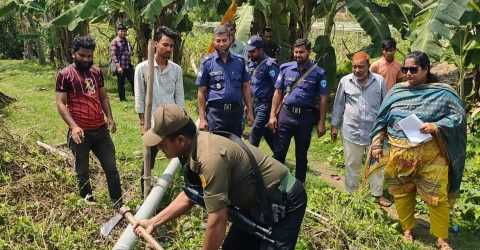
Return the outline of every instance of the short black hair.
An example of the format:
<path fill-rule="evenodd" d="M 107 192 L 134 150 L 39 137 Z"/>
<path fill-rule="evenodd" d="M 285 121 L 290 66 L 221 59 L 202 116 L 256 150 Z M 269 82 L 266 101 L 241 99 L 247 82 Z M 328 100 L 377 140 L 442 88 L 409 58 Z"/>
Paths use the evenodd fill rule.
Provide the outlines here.
<path fill-rule="evenodd" d="M 265 27 L 263 30 L 264 34 L 266 32 L 272 32 L 272 29 L 269 27 Z"/>
<path fill-rule="evenodd" d="M 188 123 L 184 126 L 175 132 L 167 136 L 166 137 L 170 139 L 174 138 L 180 135 L 182 135 L 189 138 L 193 138 L 197 132 L 197 129 L 193 121 L 190 119 Z"/>
<path fill-rule="evenodd" d="M 95 40 L 92 37 L 88 36 L 78 36 L 73 39 L 73 41 L 72 48 L 73 52 L 77 52 L 80 48 L 89 49 L 93 51 L 95 50 L 96 44 Z"/>
<path fill-rule="evenodd" d="M 383 40 L 382 45 L 382 49 L 396 49 L 396 41 L 392 38 L 390 37 Z"/>
<path fill-rule="evenodd" d="M 173 40 L 177 40 L 178 35 L 177 32 L 174 31 L 168 27 L 164 26 L 161 26 L 157 28 L 154 35 L 154 41 L 158 42 L 159 41 L 160 41 L 163 36 L 166 36 L 172 39 Z"/>
<path fill-rule="evenodd" d="M 311 50 L 311 43 L 308 39 L 304 38 L 299 38 L 301 39 L 297 39 L 294 44 L 294 47 L 298 47 L 305 46 L 305 47 L 307 50 Z"/>
<path fill-rule="evenodd" d="M 214 35 L 230 34 L 230 30 L 228 26 L 226 25 L 221 25 L 217 26 L 214 30 Z"/>

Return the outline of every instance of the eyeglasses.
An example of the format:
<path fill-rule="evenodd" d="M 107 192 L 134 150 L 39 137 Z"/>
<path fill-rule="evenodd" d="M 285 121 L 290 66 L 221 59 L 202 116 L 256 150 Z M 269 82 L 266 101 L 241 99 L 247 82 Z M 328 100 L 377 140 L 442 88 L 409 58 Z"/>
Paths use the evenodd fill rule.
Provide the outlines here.
<path fill-rule="evenodd" d="M 418 71 L 418 66 L 416 67 L 401 67 L 401 71 L 403 74 L 407 74 L 410 71 L 411 74 L 416 74 Z"/>

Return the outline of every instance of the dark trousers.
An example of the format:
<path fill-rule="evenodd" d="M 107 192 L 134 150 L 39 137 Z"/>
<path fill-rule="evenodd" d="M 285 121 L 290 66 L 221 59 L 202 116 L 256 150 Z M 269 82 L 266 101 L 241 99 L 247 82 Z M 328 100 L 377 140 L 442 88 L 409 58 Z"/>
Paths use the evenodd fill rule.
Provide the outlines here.
<path fill-rule="evenodd" d="M 116 167 L 115 148 L 106 125 L 97 129 L 84 130 L 84 137 L 81 144 L 76 144 L 71 137 L 71 131 L 69 130 L 67 137 L 67 142 L 71 150 L 75 157 L 75 170 L 77 174 L 78 182 L 80 190 L 80 194 L 83 198 L 88 194 L 92 194 L 92 188 L 89 179 L 89 152 L 92 151 L 98 159 L 105 173 L 110 197 L 113 203 L 117 204 L 121 204 L 121 200 L 122 192 L 119 174 Z"/>
<path fill-rule="evenodd" d="M 305 182 L 308 162 L 307 157 L 307 153 L 310 145 L 312 129 L 317 120 L 318 115 L 318 111 L 306 111 L 299 114 L 295 114 L 290 111 L 284 106 L 283 106 L 280 112 L 278 120 L 277 145 L 276 150 L 273 157 L 284 164 L 292 136 L 295 138 L 295 152 L 296 164 L 295 177 L 302 182 Z"/>
<path fill-rule="evenodd" d="M 229 106 L 223 106 L 226 104 L 208 104 L 206 114 L 207 112 L 208 131 L 225 131 L 230 132 L 240 137 L 242 136 L 243 129 L 242 125 L 243 113 L 243 109 L 242 105 L 238 104 L 231 104 L 230 109 Z"/>
<path fill-rule="evenodd" d="M 302 184 L 297 181 L 293 188 L 287 195 L 287 213 L 285 218 L 273 225 L 271 238 L 276 241 L 277 244 L 273 245 L 255 236 L 239 227 L 238 225 L 232 224 L 223 244 L 222 249 L 225 250 L 241 250 L 245 249 L 254 250 L 294 250 L 305 212 L 307 203 L 307 196 Z"/>
<path fill-rule="evenodd" d="M 132 90 L 133 93 L 134 91 L 134 71 L 133 67 L 123 69 L 123 74 L 118 74 L 117 72 L 117 85 L 118 93 L 120 101 L 126 101 L 125 92 L 125 84 L 126 80 L 128 80 L 131 86 Z"/>
<path fill-rule="evenodd" d="M 255 146 L 258 147 L 260 143 L 262 137 L 264 137 L 272 152 L 275 152 L 275 137 L 273 133 L 270 129 L 266 128 L 266 124 L 268 123 L 270 115 L 271 107 L 271 103 L 259 102 L 260 103 L 255 103 L 254 107 L 254 111 L 255 119 L 250 133 L 249 140 L 250 143 Z"/>
<path fill-rule="evenodd" d="M 153 169 L 155 164 L 155 160 L 157 155 L 159 151 L 159 149 L 155 146 L 156 147 L 151 147 L 150 164 L 150 169 Z M 142 197 L 143 197 L 144 191 L 144 169 L 144 164 L 142 164 L 141 169 L 141 177 L 140 181 Z"/>

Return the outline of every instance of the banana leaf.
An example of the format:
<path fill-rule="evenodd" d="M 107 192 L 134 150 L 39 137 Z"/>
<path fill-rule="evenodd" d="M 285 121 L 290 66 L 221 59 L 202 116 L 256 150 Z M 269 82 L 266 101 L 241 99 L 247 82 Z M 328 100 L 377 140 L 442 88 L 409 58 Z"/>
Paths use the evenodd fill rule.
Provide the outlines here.
<path fill-rule="evenodd" d="M 18 5 L 15 1 L 11 1 L 1 7 L 0 8 L 0 18 L 6 15 L 17 8 L 18 6 Z"/>
<path fill-rule="evenodd" d="M 101 4 L 102 4 L 104 0 L 87 0 L 87 1 L 83 3 L 81 8 L 79 10 L 78 16 L 83 19 L 87 19 L 93 15 Z"/>
<path fill-rule="evenodd" d="M 364 0 L 356 0 L 354 1 L 347 1 L 347 8 L 349 11 L 355 18 L 365 32 L 371 37 L 373 45 L 368 46 L 372 48 L 370 53 L 379 53 L 381 46 L 382 41 L 387 38 L 391 37 L 391 35 L 388 24 L 389 23 L 383 15 L 375 10 L 375 5 L 371 3 Z"/>
<path fill-rule="evenodd" d="M 253 20 L 253 6 L 249 5 L 242 5 L 244 6 L 238 8 L 236 16 L 237 16 L 236 29 L 236 40 L 243 41 L 241 42 L 246 42 L 249 38 L 250 34 L 250 30 L 251 24 Z"/>
<path fill-rule="evenodd" d="M 142 16 L 143 16 L 147 19 L 153 21 L 161 12 L 163 8 L 176 1 L 174 0 L 152 0 L 145 8 L 142 12 Z"/>

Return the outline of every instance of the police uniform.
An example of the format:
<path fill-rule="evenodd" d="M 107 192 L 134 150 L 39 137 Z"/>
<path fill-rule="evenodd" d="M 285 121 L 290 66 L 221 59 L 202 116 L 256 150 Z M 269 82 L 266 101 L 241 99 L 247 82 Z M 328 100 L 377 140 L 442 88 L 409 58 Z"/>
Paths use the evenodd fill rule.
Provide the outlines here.
<path fill-rule="evenodd" d="M 242 87 L 245 82 L 250 80 L 246 67 L 244 58 L 234 53 L 229 53 L 227 63 L 224 63 L 218 53 L 214 52 L 206 57 L 201 64 L 201 67 L 197 77 L 196 86 L 207 86 L 207 92 L 206 101 L 207 103 L 206 112 L 209 131 L 227 131 L 235 134 L 241 136 L 242 132 L 243 102 Z"/>
<path fill-rule="evenodd" d="M 269 119 L 273 94 L 275 89 L 274 85 L 279 73 L 279 68 L 274 59 L 267 56 L 264 56 L 259 63 L 252 61 L 249 62 L 248 69 L 251 76 L 251 87 L 254 100 L 254 111 L 255 119 L 251 131 L 249 139 L 251 144 L 258 147 L 262 136 L 264 136 L 266 141 L 272 150 L 273 152 L 275 145 L 274 136 L 271 130 L 265 127 Z"/>
<path fill-rule="evenodd" d="M 280 73 L 275 84 L 275 88 L 280 89 L 284 95 L 283 104 L 280 111 L 278 119 L 278 143 L 276 151 L 274 153 L 274 157 L 281 162 L 285 162 L 285 158 L 289 147 L 292 136 L 295 138 L 295 149 L 296 167 L 295 176 L 299 180 L 305 183 L 307 167 L 307 153 L 310 145 L 312 129 L 319 119 L 319 111 L 317 107 L 318 102 L 321 95 L 327 95 L 328 91 L 325 71 L 320 66 L 315 65 L 312 71 L 300 82 L 295 82 L 314 64 L 310 60 L 305 66 L 304 72 L 300 72 L 297 61 L 293 61 L 280 65 Z"/>
<path fill-rule="evenodd" d="M 200 131 L 193 140 L 192 153 L 185 159 L 180 159 L 184 166 L 199 176 L 203 190 L 205 209 L 210 213 L 231 206 L 237 207 L 253 219 L 258 211 L 256 200 L 257 193 L 255 179 L 252 175 L 252 166 L 247 152 L 236 142 L 225 137 L 207 132 Z M 275 245 L 259 239 L 243 229 L 233 222 L 228 234 L 224 241 L 222 249 L 226 250 L 237 249 L 294 249 L 306 207 L 306 193 L 302 185 L 292 176 L 284 165 L 272 158 L 265 155 L 256 147 L 244 144 L 252 154 L 257 164 L 268 194 L 280 194 L 279 197 L 284 197 L 283 203 L 285 208 L 284 217 L 273 223 L 265 226 L 271 226 L 272 230 L 271 238 L 276 241 Z"/>

